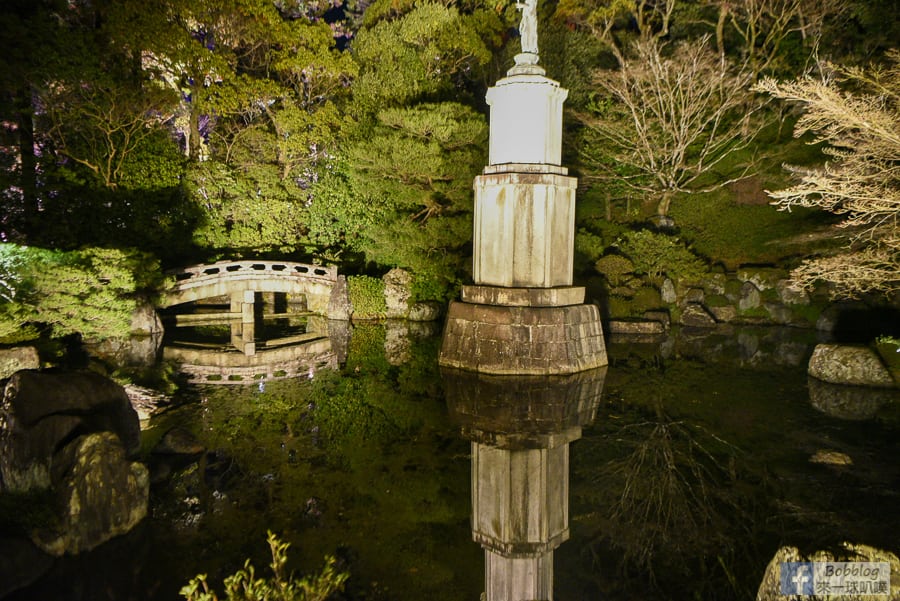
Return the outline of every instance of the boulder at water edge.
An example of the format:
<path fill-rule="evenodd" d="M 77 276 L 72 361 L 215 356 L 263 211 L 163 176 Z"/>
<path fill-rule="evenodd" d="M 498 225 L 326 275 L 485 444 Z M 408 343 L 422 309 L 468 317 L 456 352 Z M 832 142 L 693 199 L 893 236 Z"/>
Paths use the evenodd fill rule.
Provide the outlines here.
<path fill-rule="evenodd" d="M 56 453 L 64 443 L 79 435 L 106 431 L 114 433 L 122 443 L 126 456 L 134 456 L 140 448 L 140 427 L 138 417 L 122 386 L 94 372 L 54 372 L 20 371 L 13 375 L 6 385 L 0 405 L 0 481 L 6 489 L 21 492 L 49 487 L 51 467 Z"/>
<path fill-rule="evenodd" d="M 40 366 L 40 360 L 37 351 L 34 347 L 26 346 L 6 349 L 0 349 L 0 379 L 4 379 L 8 378 L 18 371 L 26 369 L 38 369 Z"/>
<path fill-rule="evenodd" d="M 895 386 L 894 380 L 876 352 L 869 347 L 829 344 L 819 344 L 815 348 L 810 359 L 808 370 L 809 375 L 826 382 L 837 384 L 890 388 Z"/>
<path fill-rule="evenodd" d="M 147 468 L 141 463 L 129 461 L 118 438 L 109 431 L 82 436 L 67 445 L 56 457 L 52 476 L 54 494 L 60 507 L 64 508 L 57 524 L 39 529 L 32 534 L 32 539 L 39 548 L 51 555 L 75 554 L 92 549 L 115 537 L 128 532 L 146 516 L 149 496 L 149 476 Z"/>
<path fill-rule="evenodd" d="M 55 519 L 31 533 L 32 540 L 44 552 L 55 555 L 80 553 L 128 531 L 146 515 L 150 482 L 144 465 L 129 460 L 140 448 L 140 430 L 137 416 L 121 386 L 95 373 L 48 373 L 24 371 L 15 374 L 6 385 L 0 409 L 0 493 L 49 489 L 54 499 Z"/>
<path fill-rule="evenodd" d="M 824 551 L 818 551 L 804 557 L 796 547 L 781 547 L 768 565 L 757 593 L 756 601 L 826 601 L 858 601 L 862 598 L 900 600 L 900 581 L 894 575 L 900 573 L 900 559 L 893 553 L 862 544 L 853 544 L 844 542 L 844 552 L 834 554 Z M 892 577 L 890 595 L 880 597 L 853 595 L 830 595 L 826 597 L 816 596 L 781 595 L 780 564 L 790 562 L 885 562 L 890 564 Z"/>

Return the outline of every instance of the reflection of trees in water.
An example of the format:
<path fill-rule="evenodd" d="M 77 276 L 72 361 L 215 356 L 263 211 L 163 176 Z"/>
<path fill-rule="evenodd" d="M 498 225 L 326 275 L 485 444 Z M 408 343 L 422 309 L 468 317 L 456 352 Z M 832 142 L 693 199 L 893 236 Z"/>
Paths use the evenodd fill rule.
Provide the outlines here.
<path fill-rule="evenodd" d="M 652 586 L 667 589 L 688 587 L 694 594 L 706 590 L 729 591 L 727 597 L 748 597 L 752 583 L 739 583 L 734 575 L 739 548 L 753 524 L 752 513 L 753 494 L 736 472 L 736 458 L 742 453 L 739 449 L 701 426 L 666 416 L 658 402 L 651 420 L 643 416 L 628 424 L 612 423 L 606 444 L 594 450 L 604 454 L 585 475 L 596 498 L 592 503 L 598 510 L 591 520 L 595 526 L 586 549 L 594 571 L 608 582 L 610 568 L 617 564 L 620 574 L 639 575 Z M 674 578 L 676 582 L 662 582 Z"/>

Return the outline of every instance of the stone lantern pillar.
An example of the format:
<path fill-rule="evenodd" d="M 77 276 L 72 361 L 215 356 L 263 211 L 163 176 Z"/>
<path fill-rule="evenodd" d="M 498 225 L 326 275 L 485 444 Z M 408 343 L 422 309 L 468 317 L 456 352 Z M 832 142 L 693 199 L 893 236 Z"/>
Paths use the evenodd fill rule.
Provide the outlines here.
<path fill-rule="evenodd" d="M 584 288 L 573 286 L 575 195 L 578 181 L 561 165 L 563 104 L 568 93 L 537 64 L 536 38 L 533 50 L 517 55 L 515 66 L 487 92 L 490 115 L 489 163 L 474 182 L 473 285 L 463 286 L 461 300 L 450 304 L 439 361 L 444 366 L 495 374 L 553 374 L 574 373 L 608 364 L 598 308 L 584 303 Z"/>

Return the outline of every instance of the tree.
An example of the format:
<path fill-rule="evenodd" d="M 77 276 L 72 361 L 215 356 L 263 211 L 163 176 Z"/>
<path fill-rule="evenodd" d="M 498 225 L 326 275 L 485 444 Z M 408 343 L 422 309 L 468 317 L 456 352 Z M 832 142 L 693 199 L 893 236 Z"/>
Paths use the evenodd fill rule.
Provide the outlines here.
<path fill-rule="evenodd" d="M 420 281 L 426 281 L 441 294 L 456 280 L 462 267 L 462 250 L 471 237 L 472 181 L 484 163 L 487 129 L 484 116 L 459 103 L 443 102 L 382 110 L 366 135 L 347 148 L 344 172 L 330 175 L 329 184 L 342 186 L 344 195 L 315 194 L 309 210 L 319 225 L 313 235 L 323 243 L 341 243 L 364 254 L 368 260 L 384 266 L 397 266 L 410 269 Z"/>
<path fill-rule="evenodd" d="M 385 106 L 403 106 L 418 101 L 439 99 L 451 92 L 458 93 L 465 89 L 465 80 L 492 57 L 490 49 L 484 38 L 490 38 L 500 26 L 499 19 L 489 19 L 485 10 L 466 15 L 454 6 L 433 2 L 421 2 L 406 13 L 391 19 L 380 20 L 359 33 L 352 47 L 361 68 L 359 77 L 354 84 L 354 103 L 360 113 L 372 115 Z"/>
<path fill-rule="evenodd" d="M 857 296 L 871 291 L 888 293 L 900 290 L 900 52 L 893 50 L 887 54 L 885 64 L 867 69 L 829 65 L 821 77 L 806 76 L 791 82 L 779 82 L 769 77 L 758 84 L 757 89 L 785 101 L 801 104 L 804 112 L 795 127 L 794 136 L 811 135 L 810 144 L 826 144 L 824 151 L 831 159 L 818 169 L 787 168 L 801 180 L 790 188 L 769 193 L 775 205 L 784 211 L 796 206 L 818 208 L 843 217 L 838 226 L 847 234 L 848 245 L 844 253 L 810 259 L 793 271 L 793 277 L 804 286 L 810 287 L 820 280 L 831 282 L 834 296 Z"/>
<path fill-rule="evenodd" d="M 673 195 L 694 190 L 708 173 L 748 145 L 748 123 L 758 107 L 748 103 L 749 72 L 733 67 L 710 51 L 707 38 L 678 44 L 671 51 L 654 35 L 634 43 L 634 56 L 619 55 L 619 69 L 598 71 L 595 79 L 597 94 L 593 108 L 578 115 L 590 131 L 583 155 L 589 169 L 599 170 L 597 177 L 603 180 L 622 180 L 635 189 L 659 195 L 656 214 L 666 217 Z M 722 178 L 708 185 L 720 186 L 735 178 Z"/>
<path fill-rule="evenodd" d="M 168 105 L 173 104 L 173 96 L 166 90 L 152 84 L 131 87 L 124 82 L 95 71 L 92 77 L 84 77 L 88 73 L 81 72 L 78 80 L 57 80 L 50 83 L 42 97 L 45 108 L 44 116 L 48 122 L 46 131 L 52 143 L 53 150 L 89 170 L 104 187 L 115 189 L 124 174 L 125 167 L 141 144 L 159 128 Z"/>
<path fill-rule="evenodd" d="M 0 337 L 15 336 L 16 332 L 28 324 L 44 326 L 55 338 L 79 333 L 85 339 L 98 340 L 129 335 L 133 315 L 139 294 L 157 291 L 163 282 L 158 263 L 150 257 L 139 252 L 97 248 L 89 248 L 81 251 L 65 252 L 0 243 Z"/>

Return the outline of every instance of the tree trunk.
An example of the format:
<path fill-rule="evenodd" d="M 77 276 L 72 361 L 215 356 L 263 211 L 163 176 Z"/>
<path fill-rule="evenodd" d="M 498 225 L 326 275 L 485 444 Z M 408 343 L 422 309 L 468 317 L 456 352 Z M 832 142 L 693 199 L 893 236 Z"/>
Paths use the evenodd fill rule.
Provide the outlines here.
<path fill-rule="evenodd" d="M 197 99 L 199 95 L 199 86 L 195 84 L 191 89 L 191 98 L 189 108 L 188 155 L 193 162 L 200 162 L 201 141 L 199 125 L 200 113 L 197 103 Z"/>
<path fill-rule="evenodd" d="M 672 197 L 673 194 L 671 190 L 664 190 L 662 195 L 657 207 L 657 216 L 662 217 L 667 217 Z"/>
<path fill-rule="evenodd" d="M 34 132 L 33 111 L 30 86 L 24 81 L 18 91 L 16 101 L 16 115 L 21 166 L 20 186 L 22 190 L 23 200 L 23 212 L 25 231 L 27 232 L 36 224 L 38 216 L 38 209 L 36 175 L 36 158 L 34 146 Z"/>

